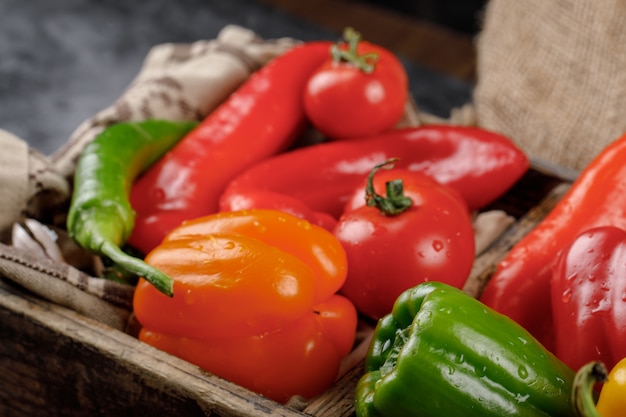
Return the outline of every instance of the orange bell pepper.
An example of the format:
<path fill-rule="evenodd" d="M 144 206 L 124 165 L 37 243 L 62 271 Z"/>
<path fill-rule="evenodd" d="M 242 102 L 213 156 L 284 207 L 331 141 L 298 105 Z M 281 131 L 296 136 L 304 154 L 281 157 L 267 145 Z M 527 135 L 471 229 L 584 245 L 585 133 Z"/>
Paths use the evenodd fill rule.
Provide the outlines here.
<path fill-rule="evenodd" d="M 346 255 L 340 243 L 329 231 L 286 213 L 272 210 L 250 210 L 215 214 L 186 222 L 169 234 L 164 241 L 146 256 L 145 261 L 169 275 L 174 280 L 174 297 L 169 297 L 159 292 L 145 280 L 140 279 L 134 295 L 134 311 L 142 328 L 138 339 L 191 362 L 212 373 L 280 402 L 284 402 L 295 395 L 310 398 L 321 393 L 334 383 L 341 361 L 349 352 L 354 342 L 357 323 L 356 309 L 350 301 L 336 293 L 344 283 L 347 271 Z"/>

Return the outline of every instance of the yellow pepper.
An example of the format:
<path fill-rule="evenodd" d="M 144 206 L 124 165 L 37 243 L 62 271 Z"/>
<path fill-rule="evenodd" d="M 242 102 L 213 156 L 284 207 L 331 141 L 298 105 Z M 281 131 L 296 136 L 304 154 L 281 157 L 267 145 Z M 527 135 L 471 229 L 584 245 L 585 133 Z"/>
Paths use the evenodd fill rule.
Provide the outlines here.
<path fill-rule="evenodd" d="M 626 358 L 624 358 L 613 367 L 608 376 L 608 380 L 604 383 L 597 403 L 596 408 L 602 417 L 622 417 L 626 415 Z"/>
<path fill-rule="evenodd" d="M 621 417 L 626 416 L 626 358 L 622 358 L 609 372 L 604 364 L 599 361 L 593 361 L 588 363 L 579 369 L 574 380 L 574 388 L 572 392 L 576 412 L 579 417 Z M 597 383 L 603 383 L 600 393 L 595 403 L 596 393 L 594 389 Z"/>

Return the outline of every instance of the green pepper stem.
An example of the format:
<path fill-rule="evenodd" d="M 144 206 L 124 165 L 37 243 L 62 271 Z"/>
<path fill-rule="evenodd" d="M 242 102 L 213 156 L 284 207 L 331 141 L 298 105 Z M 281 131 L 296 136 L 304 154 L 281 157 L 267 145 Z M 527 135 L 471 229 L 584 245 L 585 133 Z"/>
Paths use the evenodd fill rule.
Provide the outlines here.
<path fill-rule="evenodd" d="M 366 187 L 366 202 L 368 206 L 375 207 L 380 210 L 383 215 L 392 216 L 398 215 L 411 207 L 413 203 L 411 199 L 404 194 L 402 179 L 396 179 L 386 182 L 386 197 L 377 194 L 374 188 L 373 181 L 375 173 L 380 169 L 390 165 L 389 169 L 393 167 L 393 164 L 398 158 L 391 158 L 383 163 L 375 166 L 371 171 L 368 177 Z"/>
<path fill-rule="evenodd" d="M 127 271 L 135 274 L 146 279 L 150 283 L 159 291 L 168 296 L 173 296 L 173 282 L 171 278 L 162 272 L 138 258 L 129 255 L 124 252 L 116 245 L 105 240 L 100 247 L 100 252 L 104 255 L 108 257 L 119 266 Z"/>
<path fill-rule="evenodd" d="M 608 371 L 603 363 L 596 361 L 592 361 L 579 369 L 574 378 L 572 394 L 572 403 L 575 409 L 576 415 L 580 417 L 602 417 L 596 408 L 596 402 L 594 392 L 594 384 L 607 381 L 608 377 Z"/>
<path fill-rule="evenodd" d="M 361 34 L 350 27 L 347 27 L 344 31 L 343 36 L 348 45 L 348 50 L 340 48 L 338 44 L 334 44 L 331 48 L 331 55 L 334 63 L 345 62 L 350 63 L 365 73 L 370 74 L 375 70 L 375 63 L 378 58 L 378 54 L 374 52 L 359 55 L 357 48 L 361 38 Z"/>

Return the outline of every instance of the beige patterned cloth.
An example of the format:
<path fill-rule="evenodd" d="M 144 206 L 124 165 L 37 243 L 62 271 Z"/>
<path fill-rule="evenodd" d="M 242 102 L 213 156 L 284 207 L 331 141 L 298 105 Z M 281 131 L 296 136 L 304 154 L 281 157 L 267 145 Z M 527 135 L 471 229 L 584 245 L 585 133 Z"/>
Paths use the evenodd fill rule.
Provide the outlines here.
<path fill-rule="evenodd" d="M 65 145 L 50 157 L 56 169 L 64 176 L 71 177 L 78 157 L 84 146 L 106 127 L 114 122 L 152 119 L 185 120 L 200 120 L 209 113 L 256 70 L 273 58 L 295 45 L 297 41 L 290 38 L 271 40 L 262 40 L 252 31 L 233 25 L 224 27 L 215 40 L 202 40 L 189 44 L 164 44 L 156 46 L 148 53 L 142 68 L 125 93 L 114 103 L 81 124 L 73 133 Z"/>
<path fill-rule="evenodd" d="M 483 27 L 477 42 L 478 64 L 477 71 L 478 77 L 474 100 L 478 123 L 484 127 L 501 132 L 511 137 L 531 156 L 577 170 L 582 169 L 609 143 L 626 132 L 626 24 L 626 2 L 619 0 L 588 1 L 584 0 L 491 0 L 486 9 Z"/>
<path fill-rule="evenodd" d="M 38 218 L 47 223 L 55 222 L 54 216 L 70 196 L 70 187 L 65 178 L 59 173 L 45 156 L 29 147 L 27 143 L 10 133 L 0 129 L 0 184 L 0 238 L 0 242 L 8 242 L 12 224 L 22 218 Z"/>

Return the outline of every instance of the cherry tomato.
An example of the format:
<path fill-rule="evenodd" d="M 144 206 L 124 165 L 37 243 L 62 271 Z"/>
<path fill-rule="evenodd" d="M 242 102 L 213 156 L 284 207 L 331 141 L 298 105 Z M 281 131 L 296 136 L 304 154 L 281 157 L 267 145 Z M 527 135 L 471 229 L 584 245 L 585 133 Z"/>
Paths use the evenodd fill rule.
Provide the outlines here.
<path fill-rule="evenodd" d="M 304 95 L 304 107 L 307 117 L 316 128 L 327 137 L 333 139 L 344 139 L 374 135 L 390 129 L 402 118 L 408 94 L 408 78 L 405 68 L 394 54 L 382 47 L 360 40 L 360 34 L 348 28 L 344 34 L 346 41 L 333 46 L 328 60 L 312 75 L 307 84 Z"/>
<path fill-rule="evenodd" d="M 464 285 L 473 264 L 475 247 L 474 234 L 469 209 L 457 193 L 422 173 L 398 169 L 381 170 L 374 178 L 373 173 L 384 164 L 380 164 L 371 172 L 366 189 L 358 189 L 348 203 L 334 232 L 346 251 L 348 262 L 348 276 L 340 292 L 352 301 L 361 313 L 374 319 L 378 319 L 391 311 L 396 298 L 405 290 L 425 281 L 439 281 L 460 288 Z M 386 198 L 379 194 L 387 190 Z"/>

